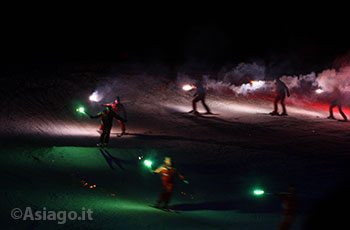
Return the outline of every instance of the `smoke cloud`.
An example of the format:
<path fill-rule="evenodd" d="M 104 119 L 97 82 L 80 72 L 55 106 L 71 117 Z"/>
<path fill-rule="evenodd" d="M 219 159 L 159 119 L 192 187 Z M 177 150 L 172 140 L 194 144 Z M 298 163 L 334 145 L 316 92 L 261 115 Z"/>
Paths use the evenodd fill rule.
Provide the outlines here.
<path fill-rule="evenodd" d="M 265 66 L 254 63 L 241 63 L 232 68 L 225 67 L 219 72 L 215 78 L 211 78 L 207 74 L 202 75 L 202 82 L 207 89 L 212 89 L 216 91 L 221 91 L 225 89 L 229 89 L 236 94 L 241 95 L 245 95 L 249 93 L 253 93 L 260 90 L 263 91 L 272 90 L 274 86 L 274 81 L 267 79 L 265 74 L 266 70 Z M 308 93 L 317 89 L 320 88 L 326 92 L 331 92 L 335 86 L 339 87 L 342 91 L 350 91 L 350 66 L 343 66 L 338 69 L 327 69 L 319 73 L 312 72 L 310 73 L 290 76 L 286 75 L 279 76 L 280 78 L 287 86 L 291 90 L 300 93 Z M 182 83 L 185 82 L 191 84 L 196 80 L 192 77 L 185 74 L 178 74 L 178 81 Z"/>

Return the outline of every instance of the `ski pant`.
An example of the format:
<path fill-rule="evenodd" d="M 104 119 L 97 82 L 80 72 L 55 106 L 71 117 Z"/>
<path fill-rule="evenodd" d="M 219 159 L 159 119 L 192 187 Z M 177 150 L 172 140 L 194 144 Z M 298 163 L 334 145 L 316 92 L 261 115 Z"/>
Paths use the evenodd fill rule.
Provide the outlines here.
<path fill-rule="evenodd" d="M 347 118 L 343 111 L 342 110 L 342 106 L 339 102 L 338 104 L 337 101 L 333 101 L 331 105 L 330 104 L 329 112 L 331 117 L 333 117 L 333 109 L 334 107 L 338 107 L 339 112 L 345 121 L 346 119 L 347 121 Z"/>
<path fill-rule="evenodd" d="M 196 108 L 196 103 L 199 101 L 201 101 L 204 107 L 208 113 L 210 113 L 210 109 L 209 108 L 205 102 L 205 96 L 196 95 L 193 99 L 192 102 L 193 111 L 196 111 L 197 107 Z"/>
<path fill-rule="evenodd" d="M 163 182 L 163 185 L 162 192 L 158 200 L 158 204 L 162 204 L 160 203 L 164 202 L 164 205 L 167 206 L 170 201 L 173 188 L 174 184 L 172 183 L 167 182 Z"/>
<path fill-rule="evenodd" d="M 285 94 L 278 94 L 275 99 L 274 104 L 274 111 L 272 112 L 278 112 L 278 104 L 279 100 L 282 106 L 283 112 L 283 113 L 287 113 L 286 110 L 285 104 L 284 102 L 285 98 Z"/>
<path fill-rule="evenodd" d="M 108 144 L 110 137 L 110 133 L 112 126 L 107 126 L 107 128 L 104 124 L 103 127 L 102 132 L 99 139 L 99 143 L 104 143 Z"/>
<path fill-rule="evenodd" d="M 120 125 L 120 127 L 123 133 L 124 133 L 126 129 L 125 124 L 126 123 L 122 120 L 118 120 L 118 121 Z"/>
<path fill-rule="evenodd" d="M 118 120 L 118 121 L 120 125 L 120 129 L 121 127 L 122 132 L 125 132 L 126 129 L 125 122 L 121 120 Z M 102 130 L 103 132 L 103 124 L 101 124 L 99 128 L 99 130 Z"/>

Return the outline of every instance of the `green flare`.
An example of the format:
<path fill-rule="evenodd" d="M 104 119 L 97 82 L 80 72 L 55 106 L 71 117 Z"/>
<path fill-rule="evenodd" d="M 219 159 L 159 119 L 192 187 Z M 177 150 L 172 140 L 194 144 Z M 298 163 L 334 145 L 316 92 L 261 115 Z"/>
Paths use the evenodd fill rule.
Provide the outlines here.
<path fill-rule="evenodd" d="M 78 107 L 80 108 L 76 109 L 76 111 L 81 113 L 85 113 L 85 108 L 83 107 Z"/>
<path fill-rule="evenodd" d="M 265 191 L 264 193 L 264 190 L 258 189 L 256 189 L 253 191 L 254 195 L 259 196 L 264 195 Z"/>
<path fill-rule="evenodd" d="M 152 161 L 149 160 L 145 160 L 144 162 L 145 166 L 146 166 L 150 168 L 152 165 Z"/>

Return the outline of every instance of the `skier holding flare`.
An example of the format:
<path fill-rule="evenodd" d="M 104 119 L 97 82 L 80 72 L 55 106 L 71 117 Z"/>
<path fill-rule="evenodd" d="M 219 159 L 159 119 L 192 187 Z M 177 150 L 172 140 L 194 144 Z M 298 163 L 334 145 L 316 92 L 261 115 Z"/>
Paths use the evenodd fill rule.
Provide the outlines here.
<path fill-rule="evenodd" d="M 99 143 L 96 145 L 99 147 L 105 147 L 108 145 L 110 137 L 110 132 L 112 128 L 113 122 L 113 118 L 115 118 L 119 120 L 124 120 L 113 112 L 111 106 L 106 106 L 105 110 L 104 110 L 93 116 L 94 115 L 90 115 L 90 118 L 97 118 L 101 117 L 101 122 L 102 132 L 99 139 Z"/>
<path fill-rule="evenodd" d="M 189 183 L 179 171 L 172 165 L 171 158 L 167 157 L 165 157 L 164 162 L 164 164 L 152 172 L 156 173 L 154 174 L 159 174 L 159 172 L 162 176 L 162 192 L 155 206 L 157 208 L 162 208 L 168 210 L 168 205 L 170 201 L 172 192 L 174 185 L 174 178 L 176 174 L 183 182 L 187 184 Z M 163 207 L 161 207 L 162 202 L 163 203 L 164 203 Z"/>
<path fill-rule="evenodd" d="M 190 91 L 194 89 L 196 90 L 192 100 L 192 108 L 193 108 L 189 113 L 199 114 L 198 110 L 197 112 L 197 107 L 196 105 L 198 101 L 201 101 L 203 105 L 206 110 L 206 113 L 204 114 L 212 114 L 212 113 L 207 105 L 205 101 L 206 91 L 200 81 L 196 81 L 194 85 L 185 85 L 183 86 L 183 90 L 188 91 Z"/>

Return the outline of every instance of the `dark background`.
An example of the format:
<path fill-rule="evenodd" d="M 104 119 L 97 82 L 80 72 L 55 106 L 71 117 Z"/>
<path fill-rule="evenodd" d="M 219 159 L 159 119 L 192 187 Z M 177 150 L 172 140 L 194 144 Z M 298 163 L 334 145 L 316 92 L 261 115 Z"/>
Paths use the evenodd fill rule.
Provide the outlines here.
<path fill-rule="evenodd" d="M 12 7 L 10 13 L 2 16 L 1 37 L 1 55 L 2 71 L 15 70 L 31 71 L 34 65 L 37 70 L 52 69 L 58 64 L 90 61 L 95 62 L 135 63 L 158 63 L 173 67 L 181 65 L 191 66 L 192 63 L 203 65 L 204 70 L 209 64 L 214 71 L 225 65 L 232 65 L 242 62 L 259 61 L 269 66 L 277 65 L 283 67 L 288 74 L 296 74 L 313 71 L 318 71 L 332 66 L 335 59 L 346 54 L 349 49 L 349 36 L 346 15 L 342 6 L 321 5 L 306 6 L 305 4 L 293 5 L 286 3 L 278 5 L 257 4 L 249 1 L 244 7 L 236 3 L 211 5 L 193 4 L 142 5 L 135 3 L 130 6 L 117 5 L 99 7 L 92 5 L 87 9 L 82 6 L 31 6 L 34 10 L 22 6 L 21 9 Z"/>

